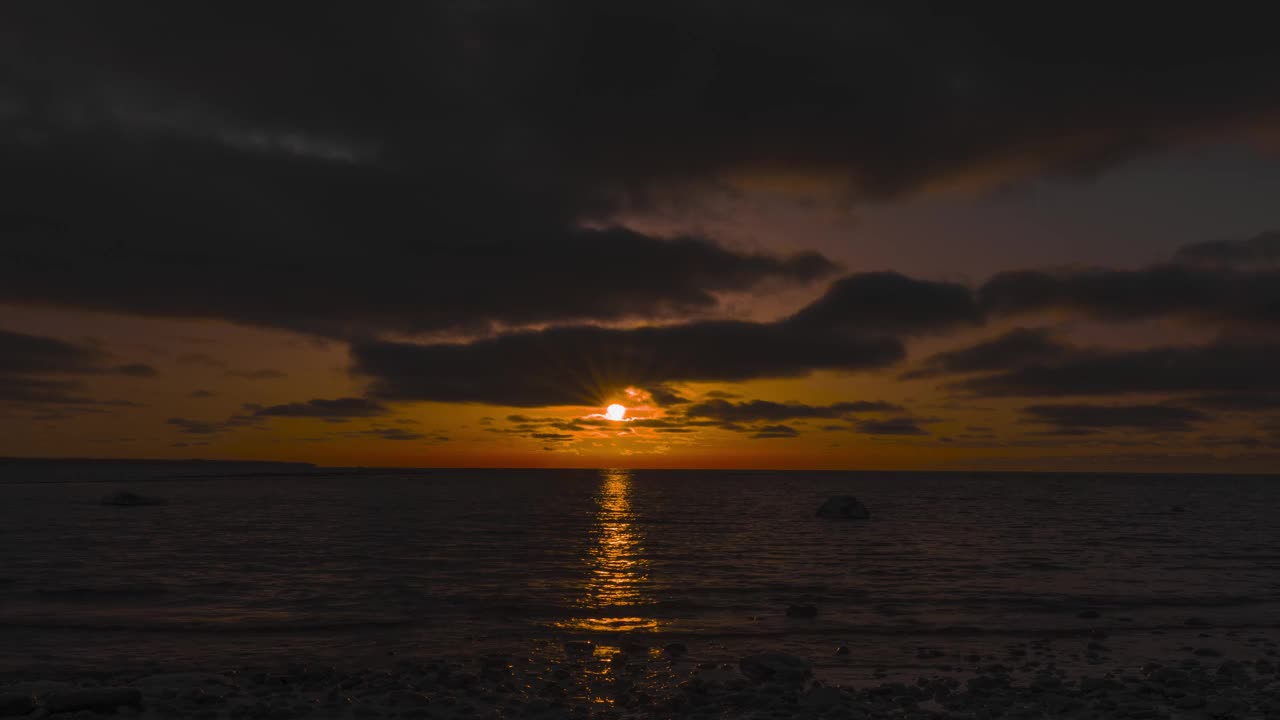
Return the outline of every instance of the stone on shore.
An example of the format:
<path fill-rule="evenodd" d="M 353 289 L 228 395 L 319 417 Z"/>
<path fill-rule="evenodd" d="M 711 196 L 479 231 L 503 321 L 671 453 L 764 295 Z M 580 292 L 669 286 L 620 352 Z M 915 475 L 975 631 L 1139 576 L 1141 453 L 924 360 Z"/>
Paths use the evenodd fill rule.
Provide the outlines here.
<path fill-rule="evenodd" d="M 825 501 L 819 508 L 817 512 L 817 517 L 840 519 L 869 519 L 869 511 L 865 505 L 854 496 L 833 496 Z"/>
<path fill-rule="evenodd" d="M 119 707 L 141 708 L 142 702 L 142 695 L 139 689 L 130 687 L 103 687 L 72 690 L 55 693 L 45 697 L 42 704 L 52 713 L 72 712 L 84 710 L 101 713 L 115 713 Z"/>
<path fill-rule="evenodd" d="M 1101 677 L 1082 677 L 1037 661 L 1014 669 L 996 663 L 997 657 L 972 654 L 968 662 L 978 665 L 957 675 L 886 679 L 878 668 L 879 686 L 837 686 L 801 657 L 772 652 L 743 657 L 738 668 L 709 658 L 696 663 L 670 663 L 657 648 L 621 642 L 620 646 L 640 653 L 558 653 L 564 643 L 544 642 L 551 659 L 499 654 L 396 662 L 394 669 L 346 669 L 290 663 L 287 669 L 248 668 L 217 674 L 194 672 L 155 674 L 127 681 L 121 675 L 106 688 L 79 687 L 69 682 L 101 683 L 102 675 L 65 681 L 25 680 L 0 686 L 0 716 L 78 720 L 114 713 L 130 717 L 235 720 L 392 717 L 407 720 L 438 717 L 459 720 L 506 717 L 534 720 L 614 720 L 651 717 L 858 720 L 1025 720 L 1107 718 L 1142 720 L 1279 720 L 1273 661 L 1257 661 L 1255 654 L 1212 662 L 1165 657 L 1117 668 Z M 599 713 L 601 697 L 616 704 L 609 712 Z M 696 648 L 704 655 L 724 650 L 713 646 Z M 921 648 L 916 656 L 932 656 L 934 648 Z M 1030 649 L 1047 647 L 1046 641 L 1031 641 Z M 1025 648 L 1029 643 L 1013 643 L 1010 650 Z"/>
<path fill-rule="evenodd" d="M 808 661 L 798 657 L 781 653 L 765 653 L 745 657 L 740 660 L 739 667 L 743 675 L 755 682 L 762 683 L 766 681 L 785 684 L 801 684 L 812 675 L 812 666 Z"/>

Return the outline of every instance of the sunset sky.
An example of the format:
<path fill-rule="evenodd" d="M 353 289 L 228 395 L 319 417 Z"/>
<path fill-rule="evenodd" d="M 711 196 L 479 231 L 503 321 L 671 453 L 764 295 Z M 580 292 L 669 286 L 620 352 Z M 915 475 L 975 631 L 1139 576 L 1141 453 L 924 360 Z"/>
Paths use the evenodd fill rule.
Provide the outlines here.
<path fill-rule="evenodd" d="M 0 456 L 282 459 L 332 465 L 1280 471 L 1280 54 L 1272 26 L 1225 14 L 1095 15 L 1084 9 L 938 12 L 779 4 L 498 2 L 329 4 L 7 2 L 0 13 Z M 621 421 L 604 416 L 614 402 L 627 408 Z"/>

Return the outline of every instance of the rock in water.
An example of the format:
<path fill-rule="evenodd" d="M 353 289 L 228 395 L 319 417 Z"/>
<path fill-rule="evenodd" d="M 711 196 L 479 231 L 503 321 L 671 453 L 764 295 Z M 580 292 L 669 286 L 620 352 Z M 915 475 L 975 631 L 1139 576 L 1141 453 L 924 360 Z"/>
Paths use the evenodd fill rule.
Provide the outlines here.
<path fill-rule="evenodd" d="M 2 693 L 0 696 L 0 717 L 21 716 L 28 715 L 35 710 L 35 705 L 33 696 L 29 694 L 11 693 Z"/>
<path fill-rule="evenodd" d="M 166 501 L 160 498 L 150 497 L 126 491 L 118 491 L 104 496 L 101 501 L 103 505 L 124 506 L 153 506 L 166 504 Z"/>
<path fill-rule="evenodd" d="M 869 512 L 865 505 L 854 496 L 833 496 L 825 501 L 816 512 L 818 517 L 846 519 L 869 519 Z"/>
<path fill-rule="evenodd" d="M 760 683 L 768 681 L 800 685 L 812 675 L 812 665 L 807 661 L 798 657 L 780 653 L 764 653 L 743 658 L 739 664 L 742 674 L 753 681 Z"/>
<path fill-rule="evenodd" d="M 115 713 L 119 707 L 141 708 L 142 696 L 139 689 L 126 687 L 120 688 L 104 687 L 73 690 L 55 693 L 44 698 L 44 704 L 51 713 L 70 712 L 84 710 L 101 713 Z"/>

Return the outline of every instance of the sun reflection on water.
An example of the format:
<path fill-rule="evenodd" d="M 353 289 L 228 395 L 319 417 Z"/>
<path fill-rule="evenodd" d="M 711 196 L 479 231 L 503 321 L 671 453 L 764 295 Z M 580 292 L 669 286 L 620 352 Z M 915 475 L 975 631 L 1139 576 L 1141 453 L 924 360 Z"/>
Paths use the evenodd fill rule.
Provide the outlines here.
<path fill-rule="evenodd" d="M 643 617 L 639 609 L 651 601 L 645 591 L 648 581 L 648 563 L 644 555 L 643 534 L 637 526 L 631 504 L 632 474 L 629 470 L 611 469 L 602 471 L 601 486 L 596 496 L 597 508 L 594 526 L 594 541 L 586 557 L 589 572 L 581 596 L 575 603 L 588 614 L 563 623 L 566 629 L 601 632 L 608 631 L 618 632 L 657 629 L 657 618 Z"/>

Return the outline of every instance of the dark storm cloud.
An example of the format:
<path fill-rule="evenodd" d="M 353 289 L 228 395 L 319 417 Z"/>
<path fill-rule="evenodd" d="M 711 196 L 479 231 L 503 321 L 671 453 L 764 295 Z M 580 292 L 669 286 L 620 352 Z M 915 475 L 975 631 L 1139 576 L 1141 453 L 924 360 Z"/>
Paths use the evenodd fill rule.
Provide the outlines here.
<path fill-rule="evenodd" d="M 622 329 L 579 327 L 510 334 L 466 344 L 417 345 L 385 342 L 356 343 L 351 346 L 355 372 L 370 377 L 373 396 L 390 400 L 431 400 L 447 402 L 474 402 L 523 407 L 558 405 L 597 405 L 621 388 L 672 381 L 736 381 L 772 377 L 801 377 L 814 370 L 863 370 L 886 366 L 900 360 L 905 350 L 895 338 L 873 335 L 826 336 L 796 331 L 784 325 L 734 322 L 706 322 L 675 326 Z"/>
<path fill-rule="evenodd" d="M 1237 267 L 1268 269 L 1280 269 L 1280 231 L 1269 231 L 1242 241 L 1223 240 L 1191 244 L 1181 247 L 1175 255 L 1174 261 L 1181 264 L 1211 267 Z"/>
<path fill-rule="evenodd" d="M 1164 316 L 1180 316 L 1212 323 L 1273 326 L 1280 323 L 1280 270 L 1275 259 L 1280 256 L 1280 233 L 1268 232 L 1242 242 L 1212 242 L 1184 246 L 1175 255 L 1175 262 L 1137 270 L 1104 269 L 1028 270 L 1000 273 L 988 280 L 978 292 L 982 308 L 993 314 L 1014 314 L 1052 310 L 1077 314 L 1094 319 L 1122 321 Z"/>
<path fill-rule="evenodd" d="M 763 421 L 780 421 L 796 419 L 825 418 L 840 418 L 854 413 L 902 410 L 899 406 L 879 401 L 862 401 L 844 402 L 821 406 L 816 406 L 799 403 L 782 403 L 760 400 L 735 403 L 724 400 L 714 399 L 692 405 L 683 410 L 686 417 L 693 418 L 710 418 L 727 422 L 740 423 Z"/>
<path fill-rule="evenodd" d="M 1167 393 L 1264 393 L 1280 391 L 1280 374 L 1274 370 L 1280 366 L 1280 345 L 1265 342 L 1251 343 L 1225 340 L 1204 345 L 1166 346 L 1132 350 L 1093 349 L 1069 354 L 1060 361 L 1035 362 L 991 374 L 951 383 L 948 387 L 983 396 L 1074 396 Z"/>
<path fill-rule="evenodd" d="M 1052 425 L 1057 433 L 1079 434 L 1099 430 L 1122 429 L 1145 431 L 1181 432 L 1191 430 L 1194 425 L 1209 419 L 1207 415 L 1195 409 L 1165 405 L 1119 405 L 1065 404 L 1061 405 L 1035 405 L 1022 408 L 1022 412 L 1032 421 Z"/>
<path fill-rule="evenodd" d="M 1171 265 L 1138 270 L 1017 271 L 997 274 L 980 289 L 980 297 L 985 308 L 995 314 L 1011 314 L 1053 310 L 1065 311 L 1100 320 L 1124 321 L 1163 316 L 1184 316 L 1214 323 L 1275 325 L 1280 322 L 1280 272 L 1258 272 Z"/>
<path fill-rule="evenodd" d="M 1055 340 L 1049 330 L 1041 329 L 1017 328 L 995 338 L 961 349 L 936 353 L 925 360 L 922 367 L 902 375 L 902 379 L 918 379 L 943 375 L 1008 369 L 1034 363 L 1061 362 L 1079 353 L 1079 349 Z"/>
<path fill-rule="evenodd" d="M 52 338 L 0 330 L 0 374 L 27 375 L 68 374 L 88 375 L 105 374 L 116 374 L 137 377 L 151 377 L 157 374 L 155 368 L 142 363 L 117 365 L 111 362 L 111 355 L 91 344 L 78 345 Z"/>
<path fill-rule="evenodd" d="M 343 421 L 354 418 L 366 418 L 382 416 L 391 412 L 383 404 L 366 398 L 349 397 L 334 399 L 313 399 L 308 401 L 263 407 L 254 406 L 247 409 L 256 417 L 314 418 L 329 421 Z"/>
<path fill-rule="evenodd" d="M 137 190 L 139 197 L 118 197 L 132 188 L 101 177 L 102 187 L 93 186 L 93 160 L 74 156 L 66 162 L 89 165 L 76 182 L 86 203 L 102 203 L 55 231 L 5 237 L 0 256 L 0 300 L 111 310 L 147 315 L 225 318 L 236 322 L 341 337 L 382 332 L 487 331 L 493 326 L 675 317 L 713 311 L 719 306 L 718 293 L 749 290 L 769 280 L 802 285 L 833 273 L 835 265 L 815 253 L 780 255 L 728 250 L 703 237 L 654 238 L 621 228 L 587 229 L 569 222 L 524 217 L 509 205 L 520 201 L 476 189 L 474 197 L 439 199 L 460 188 L 417 187 L 420 177 L 379 177 L 389 171 L 373 169 L 350 171 L 358 176 L 331 178 L 332 169 L 312 167 L 273 169 L 256 157 L 243 170 L 230 158 L 186 157 L 183 166 L 215 165 L 207 172 L 219 176 L 245 174 L 248 186 L 274 176 L 280 189 L 257 188 L 253 194 L 293 193 L 277 199 L 269 223 L 254 215 L 262 207 L 201 207 L 192 198 L 220 206 L 229 200 L 215 188 L 192 188 L 186 168 L 149 169 L 137 182 L 155 181 L 160 186 Z M 190 154 L 179 146 L 149 155 L 155 163 Z M 49 177 L 46 183 L 51 196 L 64 179 Z M 182 248 L 174 249 L 171 237 L 187 238 Z M 106 226 L 84 226 L 90 216 Z M 95 240 L 105 235 L 115 238 L 115 245 Z"/>
<path fill-rule="evenodd" d="M 893 418 L 884 420 L 875 419 L 858 422 L 855 426 L 857 432 L 873 435 L 889 435 L 912 436 L 929 435 L 928 431 L 920 427 L 920 421 L 912 418 Z"/>
<path fill-rule="evenodd" d="M 133 377 L 155 377 L 160 373 L 152 366 L 141 363 L 132 363 L 113 368 L 113 372 Z"/>
<path fill-rule="evenodd" d="M 367 436 L 374 437 L 386 440 L 403 441 L 429 440 L 433 442 L 444 442 L 449 439 L 442 435 L 435 434 L 429 435 L 425 433 L 410 431 L 400 428 L 376 428 L 362 433 Z"/>
<path fill-rule="evenodd" d="M 665 385 L 660 385 L 647 389 L 655 404 L 661 407 L 667 407 L 685 404 L 691 401 L 675 389 Z"/>
<path fill-rule="evenodd" d="M 635 427 L 652 428 L 664 431 L 683 430 L 686 423 L 683 416 L 676 415 L 665 418 L 638 418 L 627 422 L 627 427 Z"/>
<path fill-rule="evenodd" d="M 84 390 L 83 384 L 77 381 L 52 380 L 22 376 L 0 374 L 0 403 L 21 405 L 56 404 L 92 405 L 98 403 L 94 399 L 83 394 Z"/>
<path fill-rule="evenodd" d="M 899 362 L 906 352 L 899 334 L 969 324 L 972 315 L 947 311 L 958 286 L 906 279 L 896 275 L 876 273 L 849 276 L 835 283 L 822 298 L 790 317 L 773 322 L 707 321 L 637 328 L 563 327 L 505 334 L 468 343 L 420 344 L 370 341 L 351 344 L 354 373 L 372 378 L 372 395 L 386 400 L 431 400 L 447 402 L 474 402 L 523 407 L 554 405 L 598 405 L 613 393 L 629 386 L 652 388 L 676 382 L 728 381 L 805 376 L 816 370 L 852 371 L 882 368 Z M 875 308 L 912 308 L 903 312 L 888 309 L 879 317 Z M 938 316 L 931 322 L 924 317 L 930 310 Z M 849 290 L 870 287 L 869 293 Z"/>
<path fill-rule="evenodd" d="M 249 370 L 230 370 L 225 373 L 226 377 L 250 380 L 266 380 L 283 379 L 287 377 L 286 373 L 277 369 L 265 368 L 267 369 Z"/>
<path fill-rule="evenodd" d="M 106 357 L 101 351 L 91 346 L 79 346 L 56 339 L 29 335 L 0 330 L 0 372 L 20 374 L 71 373 L 90 373 L 99 372 Z"/>
<path fill-rule="evenodd" d="M 227 429 L 224 423 L 216 421 L 203 421 L 180 417 L 174 417 L 166 420 L 166 424 L 176 427 L 180 432 L 199 435 L 206 434 L 215 434 L 223 432 Z"/>
<path fill-rule="evenodd" d="M 979 325 L 983 320 L 969 289 L 959 284 L 923 281 L 890 272 L 852 274 L 835 282 L 821 298 L 793 316 L 790 321 L 798 326 L 831 329 L 844 327 L 860 331 L 879 330 L 901 334 L 955 329 L 967 325 Z"/>
<path fill-rule="evenodd" d="M 188 434 L 206 434 L 210 435 L 223 433 L 246 427 L 262 428 L 264 422 L 263 418 L 250 414 L 238 414 L 221 421 L 201 420 L 182 417 L 173 417 L 166 420 L 166 424 L 177 428 L 181 432 Z M 248 405 L 244 408 L 250 412 L 256 406 Z"/>
<path fill-rule="evenodd" d="M 333 423 L 343 423 L 353 420 L 383 417 L 391 412 L 379 403 L 363 398 L 320 399 L 270 406 L 251 404 L 244 405 L 241 412 L 224 420 L 202 420 L 179 417 L 170 418 L 165 422 L 184 434 L 203 435 L 217 435 L 248 427 L 263 429 L 271 418 L 311 418 Z M 327 437 L 361 438 L 371 437 L 389 440 L 444 442 L 450 438 L 438 431 L 427 433 L 409 429 L 403 426 L 417 423 L 411 420 L 395 420 L 400 427 L 389 427 L 375 423 L 372 428 L 331 433 Z"/>
<path fill-rule="evenodd" d="M 795 428 L 782 424 L 774 424 L 760 427 L 749 437 L 753 439 L 777 439 L 798 437 L 799 433 Z"/>
<path fill-rule="evenodd" d="M 1270 392 L 1250 392 L 1224 393 L 1196 396 L 1183 399 L 1184 403 L 1197 407 L 1225 411 L 1253 412 L 1275 410 L 1280 409 L 1280 390 Z"/>
<path fill-rule="evenodd" d="M 964 13 L 830 3 L 796 9 L 777 3 L 381 3 L 339 8 L 279 5 L 32 2 L 0 6 L 1 233 L 0 300 L 157 315 L 210 317 L 334 336 L 679 316 L 716 310 L 718 293 L 753 289 L 772 281 L 804 283 L 832 271 L 818 255 L 775 256 L 724 249 L 706 238 L 663 239 L 606 227 L 610 214 L 734 179 L 785 173 L 833 178 L 859 197 L 884 198 L 964 176 L 1088 175 L 1138 154 L 1267 121 L 1280 109 L 1277 51 L 1268 23 L 1237 13 L 1161 8 L 1157 33 L 1150 12 L 1058 13 L 1046 24 L 1036 8 L 966 8 Z M 1060 62 L 1088 48 L 1088 62 Z M 885 312 L 915 319 L 905 305 Z"/>
<path fill-rule="evenodd" d="M 0 330 L 0 404 L 15 406 L 61 405 L 78 407 L 80 412 L 87 412 L 90 407 L 138 407 L 137 403 L 121 400 L 106 400 L 93 397 L 81 377 L 105 375 L 115 375 L 139 378 L 150 378 L 159 374 L 152 366 L 140 363 L 119 365 L 109 353 L 92 344 L 76 344 L 53 338 Z M 64 379 L 68 375 L 77 377 Z"/>

